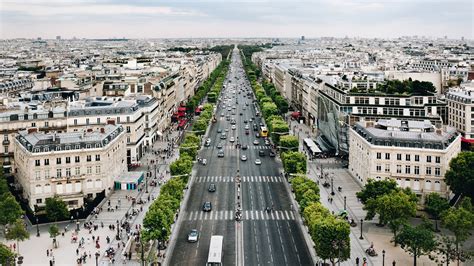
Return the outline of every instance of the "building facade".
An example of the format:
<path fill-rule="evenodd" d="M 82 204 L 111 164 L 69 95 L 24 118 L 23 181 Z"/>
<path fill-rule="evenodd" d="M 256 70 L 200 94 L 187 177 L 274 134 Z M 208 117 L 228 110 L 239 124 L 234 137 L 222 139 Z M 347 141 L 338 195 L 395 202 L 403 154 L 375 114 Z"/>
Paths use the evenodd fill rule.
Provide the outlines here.
<path fill-rule="evenodd" d="M 27 200 L 32 210 L 36 207 L 44 206 L 46 199 L 57 195 L 68 205 L 69 210 L 83 207 L 85 198 L 93 199 L 100 194 L 107 196 L 113 189 L 114 179 L 119 175 L 128 170 L 125 157 L 126 151 L 125 131 L 122 125 L 105 125 L 97 131 L 88 130 L 79 132 L 63 133 L 40 133 L 35 130 L 21 131 L 15 139 L 14 147 L 15 157 L 16 180 L 22 189 L 22 197 Z"/>
<path fill-rule="evenodd" d="M 428 193 L 435 192 L 448 196 L 449 189 L 444 181 L 444 176 L 449 167 L 449 161 L 461 151 L 461 138 L 452 127 L 445 130 L 437 129 L 428 121 L 412 121 L 392 119 L 391 120 L 367 121 L 358 122 L 349 129 L 350 148 L 349 153 L 349 171 L 361 185 L 365 185 L 369 179 L 380 180 L 392 179 L 402 188 L 410 188 L 417 194 L 422 196 Z"/>
<path fill-rule="evenodd" d="M 449 125 L 456 128 L 462 135 L 467 141 L 474 142 L 474 91 L 467 90 L 463 91 L 451 91 L 446 94 L 446 98 L 448 106 L 449 118 Z"/>

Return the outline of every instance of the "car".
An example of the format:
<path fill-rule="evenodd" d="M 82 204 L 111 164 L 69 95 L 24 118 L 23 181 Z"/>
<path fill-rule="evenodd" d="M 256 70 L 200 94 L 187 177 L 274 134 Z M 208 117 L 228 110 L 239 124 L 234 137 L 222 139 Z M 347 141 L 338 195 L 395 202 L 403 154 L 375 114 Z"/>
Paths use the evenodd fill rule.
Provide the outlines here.
<path fill-rule="evenodd" d="M 241 155 L 241 159 L 242 161 L 246 161 L 247 160 L 247 156 L 245 155 Z"/>
<path fill-rule="evenodd" d="M 221 113 L 221 117 L 224 117 L 226 115 L 223 113 Z"/>
<path fill-rule="evenodd" d="M 242 114 L 244 113 L 240 112 L 240 116 L 244 115 Z"/>
<path fill-rule="evenodd" d="M 231 120 L 231 125 L 235 125 L 236 124 L 236 120 L 234 119 Z"/>
<path fill-rule="evenodd" d="M 208 202 L 204 202 L 203 207 L 203 211 L 208 212 L 212 210 L 212 206 L 211 202 L 207 201 Z"/>
<path fill-rule="evenodd" d="M 221 149 L 223 148 L 223 142 L 222 144 L 221 142 L 217 144 L 216 148 Z"/>
<path fill-rule="evenodd" d="M 245 125 L 244 129 L 245 127 L 245 129 L 249 129 L 249 125 L 247 125 L 249 124 Z"/>
<path fill-rule="evenodd" d="M 249 122 L 252 122 L 254 120 L 251 118 L 250 117 Z"/>
<path fill-rule="evenodd" d="M 220 139 L 226 139 L 226 133 L 224 132 L 222 133 L 221 134 Z"/>
<path fill-rule="evenodd" d="M 246 120 L 242 121 L 246 124 L 249 122 Z M 246 127 L 248 126 L 247 124 Z"/>
<path fill-rule="evenodd" d="M 231 128 L 232 130 L 236 130 L 236 125 L 232 125 Z"/>
<path fill-rule="evenodd" d="M 218 157 L 224 157 L 224 152 L 221 148 L 218 152 Z"/>
<path fill-rule="evenodd" d="M 273 151 L 270 151 L 269 154 L 270 157 L 275 157 L 276 155 L 277 154 Z"/>
<path fill-rule="evenodd" d="M 197 229 L 192 229 L 189 233 L 187 239 L 188 242 L 193 243 L 197 242 L 199 238 L 199 233 Z"/>
<path fill-rule="evenodd" d="M 260 159 L 256 159 L 255 162 L 256 165 L 261 165 L 261 163 L 262 163 Z"/>
<path fill-rule="evenodd" d="M 229 141 L 232 142 L 236 141 L 235 140 L 235 138 L 234 137 L 230 137 Z"/>
<path fill-rule="evenodd" d="M 263 156 L 261 157 L 265 156 L 265 151 L 263 150 L 259 150 L 258 154 L 260 155 L 258 156 Z"/>
<path fill-rule="evenodd" d="M 218 128 L 217 131 L 217 133 L 222 133 L 222 129 L 220 128 Z"/>
<path fill-rule="evenodd" d="M 256 124 L 253 124 L 253 129 L 254 131 L 258 131 L 258 128 Z"/>
<path fill-rule="evenodd" d="M 261 127 L 265 126 L 264 125 L 261 121 L 259 125 L 261 126 L 259 127 Z"/>
<path fill-rule="evenodd" d="M 201 162 L 202 165 L 207 165 L 207 159 L 202 159 Z"/>
<path fill-rule="evenodd" d="M 258 140 L 254 140 L 253 143 L 255 145 L 259 145 L 259 141 Z"/>
<path fill-rule="evenodd" d="M 226 119 L 226 121 L 230 121 L 230 116 L 227 116 Z"/>
<path fill-rule="evenodd" d="M 267 139 L 265 139 L 265 145 L 270 145 L 270 141 Z"/>
<path fill-rule="evenodd" d="M 248 145 L 247 145 L 243 144 L 245 145 L 241 145 L 241 149 L 243 150 L 247 150 L 248 149 Z"/>
<path fill-rule="evenodd" d="M 259 138 L 260 136 L 259 132 L 256 132 L 255 135 L 256 138 Z"/>
<path fill-rule="evenodd" d="M 215 192 L 216 190 L 216 185 L 213 183 L 211 183 L 208 188 L 208 191 L 211 192 Z"/>
<path fill-rule="evenodd" d="M 246 110 L 246 107 L 243 107 L 242 110 Z"/>
<path fill-rule="evenodd" d="M 230 107 L 226 110 L 231 111 L 232 109 Z"/>
<path fill-rule="evenodd" d="M 228 132 L 229 132 L 229 128 L 226 128 L 225 131 Z"/>
<path fill-rule="evenodd" d="M 245 131 L 246 136 L 247 135 L 249 135 L 249 131 L 250 132 L 247 128 Z"/>

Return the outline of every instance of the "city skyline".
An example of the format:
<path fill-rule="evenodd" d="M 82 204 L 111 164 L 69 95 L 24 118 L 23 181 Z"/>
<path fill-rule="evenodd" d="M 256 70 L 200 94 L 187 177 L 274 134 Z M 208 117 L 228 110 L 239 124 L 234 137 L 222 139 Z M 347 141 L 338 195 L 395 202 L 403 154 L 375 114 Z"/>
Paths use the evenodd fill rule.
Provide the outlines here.
<path fill-rule="evenodd" d="M 7 0 L 0 3 L 0 39 L 21 38 L 53 38 L 58 35 L 64 38 L 123 38 L 200 38 L 211 37 L 228 38 L 251 37 L 298 37 L 302 35 L 311 38 L 327 36 L 342 37 L 374 37 L 387 38 L 418 35 L 423 36 L 473 39 L 473 3 L 465 0 L 447 1 L 390 1 L 386 0 L 372 1 L 291 1 L 235 1 L 227 2 L 215 0 L 201 1 L 128 1 L 52 0 L 54 1 L 30 0 L 19 2 Z"/>

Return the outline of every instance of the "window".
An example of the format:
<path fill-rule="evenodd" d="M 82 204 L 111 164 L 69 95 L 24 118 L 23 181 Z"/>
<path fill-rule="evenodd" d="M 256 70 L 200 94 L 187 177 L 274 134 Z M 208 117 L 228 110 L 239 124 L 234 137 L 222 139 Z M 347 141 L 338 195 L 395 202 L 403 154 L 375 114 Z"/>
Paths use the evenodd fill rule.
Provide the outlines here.
<path fill-rule="evenodd" d="M 130 117 L 128 115 L 126 118 L 127 123 L 131 122 L 130 121 Z"/>
<path fill-rule="evenodd" d="M 97 124 L 100 124 L 100 118 L 97 118 Z"/>
<path fill-rule="evenodd" d="M 420 166 L 414 166 L 414 173 L 415 175 L 419 175 L 420 174 L 419 167 Z"/>
<path fill-rule="evenodd" d="M 127 136 L 127 143 L 130 143 L 130 138 L 131 137 Z"/>
<path fill-rule="evenodd" d="M 376 158 L 379 159 L 381 159 L 381 153 L 379 152 L 377 152 Z"/>
<path fill-rule="evenodd" d="M 121 123 L 120 122 L 120 117 L 117 117 L 117 124 Z"/>
<path fill-rule="evenodd" d="M 429 162 L 430 164 L 431 160 L 431 156 L 426 156 L 426 162 Z"/>
<path fill-rule="evenodd" d="M 410 174 L 411 173 L 411 169 L 410 165 L 406 165 L 405 168 L 405 174 Z"/>
<path fill-rule="evenodd" d="M 42 204 L 42 199 L 40 198 L 38 199 L 36 199 L 36 203 L 38 204 Z"/>
<path fill-rule="evenodd" d="M 385 172 L 390 172 L 390 164 L 385 164 Z"/>
<path fill-rule="evenodd" d="M 89 125 L 89 118 L 86 118 L 86 125 Z"/>
<path fill-rule="evenodd" d="M 100 155 L 95 155 L 95 161 L 100 161 Z"/>
<path fill-rule="evenodd" d="M 435 159 L 435 163 L 438 163 L 439 164 L 441 159 L 440 156 L 436 156 Z"/>
<path fill-rule="evenodd" d="M 71 176 L 71 168 L 66 168 L 66 176 L 69 177 Z"/>
<path fill-rule="evenodd" d="M 126 132 L 129 133 L 131 132 L 131 130 L 130 126 L 126 126 Z"/>
<path fill-rule="evenodd" d="M 49 179 L 50 177 L 50 170 L 48 169 L 44 171 L 45 179 Z"/>
<path fill-rule="evenodd" d="M 431 167 L 426 167 L 426 175 L 431 175 Z"/>
<path fill-rule="evenodd" d="M 56 164 L 61 164 L 61 158 L 56 158 Z"/>
<path fill-rule="evenodd" d="M 86 161 L 89 162 L 91 161 L 91 155 L 87 155 Z"/>
<path fill-rule="evenodd" d="M 410 154 L 406 154 L 406 161 L 410 161 L 411 159 L 411 158 Z"/>
<path fill-rule="evenodd" d="M 44 124 L 44 127 L 49 127 L 49 122 L 47 120 Z"/>
<path fill-rule="evenodd" d="M 101 173 L 101 169 L 100 165 L 97 165 L 96 168 L 96 174 L 100 174 Z"/>
<path fill-rule="evenodd" d="M 36 127 L 36 123 L 34 122 L 32 122 L 31 127 Z"/>
<path fill-rule="evenodd" d="M 49 165 L 49 159 L 44 159 L 44 165 Z"/>
<path fill-rule="evenodd" d="M 41 171 L 35 171 L 35 179 L 37 180 L 41 180 Z"/>
<path fill-rule="evenodd" d="M 441 172 L 439 167 L 436 167 L 435 170 L 435 176 L 440 176 L 441 174 Z"/>
<path fill-rule="evenodd" d="M 376 171 L 379 172 L 381 172 L 381 165 L 377 165 L 376 167 Z"/>
<path fill-rule="evenodd" d="M 57 178 L 61 178 L 62 174 L 62 169 L 58 168 L 57 171 L 57 175 L 56 176 Z"/>
<path fill-rule="evenodd" d="M 417 161 L 418 163 L 419 159 L 419 155 L 415 155 L 415 161 Z"/>
<path fill-rule="evenodd" d="M 397 173 L 401 173 L 403 171 L 401 169 L 401 165 L 397 165 Z"/>
<path fill-rule="evenodd" d="M 78 163 L 80 162 L 80 156 L 75 156 L 75 162 Z"/>
<path fill-rule="evenodd" d="M 79 123 L 77 123 L 77 119 L 74 119 L 74 124 L 75 126 Z"/>
<path fill-rule="evenodd" d="M 91 166 L 87 166 L 87 174 L 92 174 L 92 167 Z"/>
<path fill-rule="evenodd" d="M 76 176 L 80 175 L 80 167 L 75 167 L 75 175 L 78 175 Z"/>
<path fill-rule="evenodd" d="M 390 153 L 385 153 L 385 158 L 386 160 L 390 160 Z"/>
<path fill-rule="evenodd" d="M 397 160 L 402 160 L 402 154 L 397 154 Z"/>
<path fill-rule="evenodd" d="M 66 157 L 66 164 L 69 164 L 71 162 L 70 157 Z"/>
<path fill-rule="evenodd" d="M 40 160 L 35 160 L 35 166 L 40 166 Z"/>

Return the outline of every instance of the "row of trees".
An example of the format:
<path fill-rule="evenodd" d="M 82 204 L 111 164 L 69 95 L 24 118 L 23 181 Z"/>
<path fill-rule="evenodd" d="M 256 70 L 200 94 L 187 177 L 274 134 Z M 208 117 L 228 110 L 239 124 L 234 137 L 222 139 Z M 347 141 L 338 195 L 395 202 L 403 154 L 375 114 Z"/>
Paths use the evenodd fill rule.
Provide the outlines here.
<path fill-rule="evenodd" d="M 382 84 L 377 84 L 377 91 L 379 91 L 390 94 L 405 94 L 424 95 L 431 94 L 436 92 L 436 88 L 434 86 L 432 82 L 414 80 L 413 82 L 411 78 L 403 81 L 397 80 L 389 80 Z"/>
<path fill-rule="evenodd" d="M 334 215 L 320 203 L 319 188 L 315 182 L 303 176 L 298 176 L 291 179 L 290 181 L 294 194 L 309 230 L 310 235 L 315 244 L 315 250 L 319 257 L 324 260 L 328 260 L 334 265 L 338 262 L 344 261 L 350 258 L 350 227 L 348 222 Z"/>
<path fill-rule="evenodd" d="M 424 222 L 421 225 L 415 226 L 410 225 L 408 219 L 416 215 L 417 197 L 409 188 L 403 189 L 397 187 L 396 181 L 390 180 L 377 181 L 369 180 L 362 190 L 356 194 L 364 205 L 363 209 L 367 211 L 365 219 L 370 220 L 378 215 L 380 225 L 388 225 L 392 232 L 395 246 L 398 244 L 407 251 L 413 255 L 416 266 L 416 259 L 423 255 L 429 254 L 429 257 L 437 262 L 444 262 L 456 260 L 463 260 L 468 257 L 468 253 L 464 252 L 461 245 L 466 241 L 470 234 L 470 230 L 474 229 L 474 214 L 470 198 L 466 197 L 458 207 L 450 207 L 448 200 L 436 193 L 427 195 L 424 206 L 426 211 L 435 221 L 434 226 L 424 218 Z M 433 233 L 438 231 L 438 220 L 441 220 L 441 225 L 450 231 L 452 235 L 445 235 L 437 236 Z"/>
<path fill-rule="evenodd" d="M 249 79 L 258 102 L 263 116 L 267 124 L 270 135 L 273 141 L 281 150 L 281 157 L 283 164 L 286 173 L 293 174 L 306 174 L 306 156 L 298 151 L 299 142 L 297 138 L 289 135 L 289 127 L 282 117 L 288 110 L 288 103 L 275 88 L 273 85 L 264 81 L 262 86 L 258 81 L 260 73 L 257 67 L 252 63 L 250 59 L 253 52 L 261 51 L 260 46 L 247 46 L 243 45 L 238 47 L 242 50 L 242 59 L 247 76 Z"/>
<path fill-rule="evenodd" d="M 193 123 L 193 133 L 187 133 L 179 148 L 180 154 L 179 158 L 170 164 L 170 171 L 172 178 L 166 183 L 161 188 L 159 197 L 153 202 L 145 216 L 143 222 L 142 239 L 146 241 L 155 240 L 162 242 L 167 241 L 171 233 L 171 226 L 175 221 L 180 204 L 183 198 L 188 179 L 191 174 L 194 160 L 201 146 L 201 137 L 206 130 L 213 115 L 214 106 L 208 103 L 203 105 L 203 109 L 198 120 Z M 195 107 L 199 104 L 209 91 L 220 93 L 224 78 L 228 69 L 228 61 L 225 60 L 213 71 L 209 77 L 198 90 L 198 91 L 188 103 L 188 110 L 194 112 Z"/>

